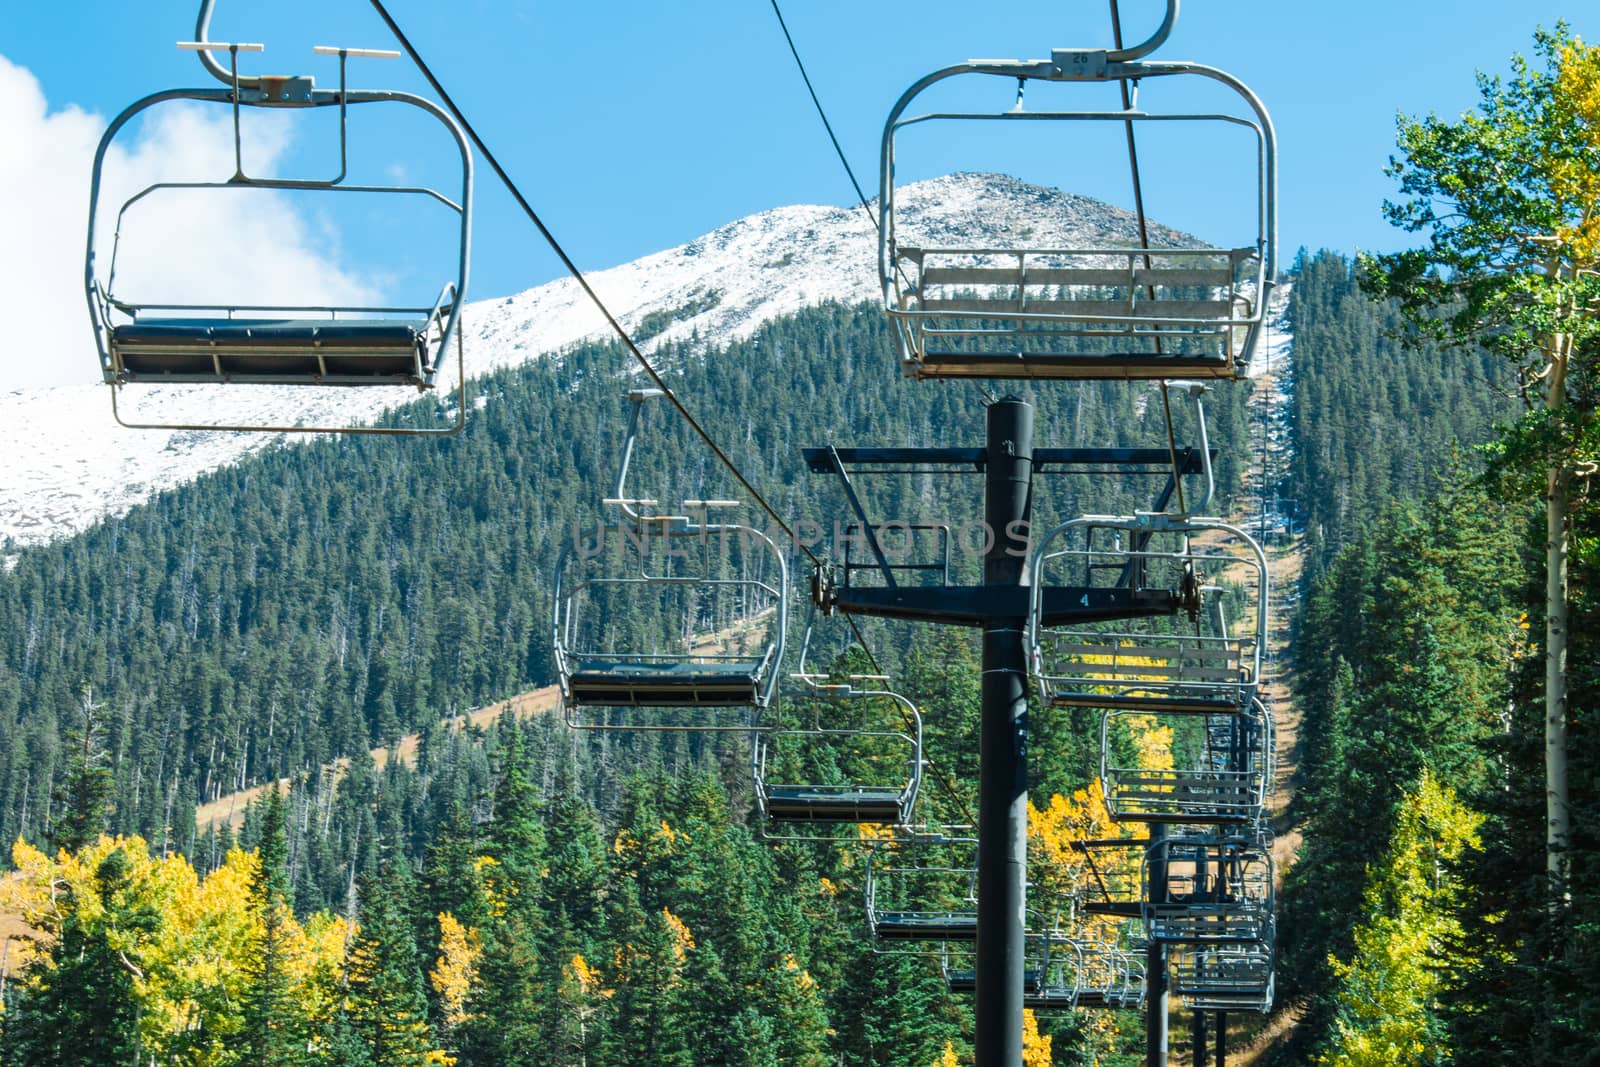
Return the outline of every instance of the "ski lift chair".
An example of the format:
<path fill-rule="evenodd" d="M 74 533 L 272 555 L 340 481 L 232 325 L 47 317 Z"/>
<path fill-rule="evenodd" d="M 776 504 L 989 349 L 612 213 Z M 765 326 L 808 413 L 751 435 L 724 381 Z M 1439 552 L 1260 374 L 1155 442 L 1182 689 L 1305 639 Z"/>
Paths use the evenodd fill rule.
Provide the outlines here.
<path fill-rule="evenodd" d="M 568 721 L 574 728 L 628 730 L 749 730 L 754 715 L 772 703 L 784 650 L 789 597 L 787 559 L 772 538 L 750 526 L 711 521 L 711 510 L 737 506 L 738 500 L 684 500 L 685 514 L 656 514 L 657 500 L 622 496 L 643 402 L 659 390 L 634 390 L 628 394 L 632 409 L 616 495 L 604 502 L 618 517 L 575 536 L 564 548 L 555 574 L 553 642 L 555 665 Z M 596 709 L 613 712 L 596 717 L 587 713 Z"/>
<path fill-rule="evenodd" d="M 1089 707 L 1151 713 L 1211 715 L 1245 714 L 1259 681 L 1267 624 L 1268 570 L 1264 552 L 1245 531 L 1215 519 L 1145 513 L 1132 516 L 1086 516 L 1058 525 L 1037 543 L 1030 561 L 1032 589 L 1027 638 L 1031 667 L 1044 701 L 1055 706 Z M 1190 629 L 1183 632 L 1167 617 L 1115 621 L 1084 626 L 1046 627 L 1041 614 L 1048 570 L 1068 570 L 1073 585 L 1129 587 L 1134 592 L 1177 596 L 1192 607 Z M 1243 631 L 1236 633 L 1221 615 L 1221 599 L 1234 590 L 1247 605 Z"/>
<path fill-rule="evenodd" d="M 196 51 L 203 65 L 224 87 L 163 90 L 135 102 L 113 119 L 99 143 L 92 171 L 85 276 L 86 294 L 104 381 L 112 387 L 113 413 L 121 424 L 134 428 L 261 430 L 277 432 L 321 432 L 446 434 L 462 428 L 465 408 L 460 309 L 466 293 L 471 227 L 472 160 L 466 136 L 451 115 L 433 101 L 401 91 L 348 89 L 345 70 L 350 57 L 397 58 L 398 52 L 318 46 L 315 53 L 339 57 L 340 88 L 319 90 L 311 76 L 240 76 L 238 53 L 262 51 L 262 45 L 213 43 L 206 38 L 214 0 L 203 0 L 194 42 L 179 42 L 179 48 Z M 139 299 L 121 294 L 116 287 L 117 258 L 127 213 L 147 198 L 162 192 L 236 191 L 253 189 L 306 191 L 329 194 L 377 193 L 433 202 L 458 217 L 459 242 L 436 296 L 426 305 L 370 307 L 261 305 L 242 292 L 238 301 L 198 304 Z M 452 343 L 456 352 L 455 424 L 444 427 L 271 424 L 249 419 L 173 423 L 125 420 L 117 405 L 120 391 L 128 386 L 271 385 L 294 386 L 404 386 L 423 393 L 434 388 Z M 116 232 L 102 273 L 96 242 L 107 156 L 119 133 L 139 114 L 175 101 L 228 108 L 232 114 L 234 139 L 233 173 L 211 181 L 161 181 L 139 190 L 115 210 Z M 402 105 L 422 112 L 443 127 L 458 148 L 461 181 L 459 191 L 449 194 L 424 186 L 348 183 L 348 110 L 375 104 Z M 329 179 L 270 178 L 247 175 L 241 148 L 241 113 L 254 110 L 338 110 L 341 172 Z M 230 67 L 224 68 L 214 54 L 227 52 Z"/>
<path fill-rule="evenodd" d="M 787 606 L 787 570 L 782 551 L 760 531 L 742 525 L 695 522 L 683 516 L 662 516 L 660 521 L 609 523 L 585 532 L 579 542 L 607 546 L 601 557 L 585 559 L 581 550 L 566 546 L 556 572 L 554 645 L 557 674 L 569 722 L 578 729 L 713 730 L 750 729 L 752 714 L 772 703 L 782 656 Z M 630 612 L 658 616 L 658 627 L 641 634 L 617 620 Z M 593 717 L 585 709 L 616 709 L 616 714 Z M 721 550 L 737 539 L 742 549 L 725 554 Z M 731 710 L 734 718 L 713 714 Z"/>
<path fill-rule="evenodd" d="M 1069 986 L 1063 989 L 1062 1001 L 1070 997 L 1070 1007 L 1087 1009 L 1124 1010 L 1136 1009 L 1144 1003 L 1146 989 L 1144 960 L 1139 955 L 1119 946 L 1081 939 L 1072 942 L 1072 968 Z"/>
<path fill-rule="evenodd" d="M 1195 1011 L 1217 1011 L 1250 1010 L 1265 1013 L 1271 1010 L 1275 987 L 1274 953 L 1270 944 L 1253 944 L 1174 948 L 1172 964 L 1173 990 L 1179 995 L 1185 1007 Z"/>
<path fill-rule="evenodd" d="M 976 839 L 935 836 L 921 843 L 906 843 L 911 850 L 932 846 L 941 849 L 938 856 L 921 859 L 905 859 L 900 842 L 886 842 L 875 845 L 868 854 L 865 879 L 865 905 L 869 933 L 876 945 L 930 942 L 977 943 Z M 944 898 L 951 906 L 918 906 L 915 901 Z"/>
<path fill-rule="evenodd" d="M 1030 933 L 1025 937 L 1024 956 L 1023 985 L 1025 1005 L 1031 1007 L 1046 993 L 1046 973 L 1050 964 L 1051 952 L 1048 935 Z M 972 944 L 947 945 L 941 951 L 941 967 L 948 991 L 953 994 L 964 995 L 976 993 L 978 984 L 975 957 L 975 948 Z"/>
<path fill-rule="evenodd" d="M 1203 838 L 1165 838 L 1149 846 L 1143 862 L 1143 914 L 1146 936 L 1156 943 L 1197 945 L 1270 943 L 1273 936 L 1273 865 L 1269 851 L 1243 839 Z M 1164 881 L 1165 893 L 1156 888 Z"/>
<path fill-rule="evenodd" d="M 752 746 L 752 772 L 758 808 L 766 824 L 833 826 L 867 824 L 884 827 L 909 827 L 923 771 L 921 713 L 909 700 L 880 686 L 884 679 L 853 675 L 845 682 L 831 682 L 823 676 L 800 674 L 803 687 L 786 697 L 784 703 L 802 705 L 799 714 L 811 716 L 806 722 L 796 722 L 792 711 L 774 717 L 776 724 L 757 733 Z M 831 783 L 809 781 L 803 784 L 777 780 L 800 773 L 798 768 L 831 754 L 843 780 Z"/>
<path fill-rule="evenodd" d="M 901 97 L 886 120 L 881 149 L 879 276 L 904 373 L 919 378 L 1147 379 L 1180 377 L 1227 378 L 1241 375 L 1262 335 L 1267 291 L 1276 275 L 1277 157 L 1274 129 L 1263 104 L 1242 82 L 1222 71 L 1199 63 L 1148 61 L 1142 58 L 1167 38 L 1177 14 L 1177 0 L 1169 0 L 1165 23 L 1151 39 L 1136 47 L 1110 50 L 1055 49 L 1047 60 L 972 60 L 936 71 L 915 82 Z M 1177 122 L 1213 132 L 1242 127 L 1255 141 L 1254 233 L 1234 247 L 1214 248 L 1192 240 L 1173 247 L 1148 247 L 1142 239 L 1088 248 L 952 239 L 934 244 L 902 233 L 902 208 L 895 176 L 897 136 L 912 126 L 942 123 L 1024 123 L 1041 134 L 1099 123 L 1133 126 Z M 1221 84 L 1243 100 L 1238 114 L 1140 108 L 1029 110 L 1022 96 L 1029 83 L 1119 84 L 1135 102 L 1141 86 L 1195 84 L 1195 78 Z M 950 79 L 999 79 L 1017 86 L 1014 106 L 1006 109 L 908 113 L 920 93 Z"/>
<path fill-rule="evenodd" d="M 1250 824 L 1261 818 L 1271 771 L 1262 738 L 1267 730 L 1260 717 L 1260 703 L 1252 700 L 1246 715 L 1215 715 L 1205 719 L 1199 732 L 1197 751 L 1188 751 L 1193 741 L 1192 716 L 1109 709 L 1102 717 L 1100 774 L 1108 811 L 1117 821 L 1180 823 L 1195 825 Z M 1141 726 L 1166 727 L 1173 737 L 1172 767 L 1125 765 L 1116 742 L 1118 722 L 1134 717 Z"/>

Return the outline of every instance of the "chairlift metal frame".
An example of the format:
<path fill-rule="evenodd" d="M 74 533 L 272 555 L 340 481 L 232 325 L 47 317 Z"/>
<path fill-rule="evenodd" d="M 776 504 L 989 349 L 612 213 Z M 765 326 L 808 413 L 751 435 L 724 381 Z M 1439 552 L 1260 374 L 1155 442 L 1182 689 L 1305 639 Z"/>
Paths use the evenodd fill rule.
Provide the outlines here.
<path fill-rule="evenodd" d="M 1116 50 L 1053 49 L 1049 60 L 972 60 L 937 70 L 912 84 L 891 109 L 881 139 L 879 273 L 884 305 L 893 325 L 903 372 L 917 378 L 1153 379 L 1192 376 L 1228 378 L 1241 376 L 1264 330 L 1267 297 L 1277 271 L 1277 148 L 1273 122 L 1259 98 L 1233 74 L 1199 63 L 1143 60 L 1170 35 L 1179 4 L 1170 0 L 1162 26 L 1142 45 Z M 910 126 L 939 121 L 1048 121 L 1136 123 L 1210 122 L 1253 131 L 1257 144 L 1256 233 L 1253 243 L 1235 248 L 1181 247 L 1026 248 L 987 246 L 926 247 L 903 244 L 898 237 L 895 171 L 897 133 Z M 1218 83 L 1240 97 L 1253 117 L 1224 113 L 1152 113 L 1136 107 L 1138 87 L 1143 80 L 1194 77 Z M 906 115 L 915 98 L 935 84 L 969 74 L 1017 82 L 1016 106 L 1004 112 L 956 111 Z M 1028 81 L 1063 83 L 1123 83 L 1135 105 L 1119 110 L 1026 111 L 1022 101 Z M 1079 341 L 1099 338 L 1139 346 L 1139 350 L 1107 354 L 1084 351 Z M 1220 299 L 1183 300 L 1183 290 L 1195 286 L 1224 291 Z M 1163 351 L 1163 344 L 1203 345 L 1203 354 Z M 962 286 L 1000 291 L 977 299 L 961 295 Z M 1085 294 L 1062 299 L 1060 286 Z M 1029 352 L 1032 342 L 1054 347 Z M 1121 294 L 1106 300 L 1105 287 Z"/>
<path fill-rule="evenodd" d="M 626 483 L 645 401 L 663 394 L 658 389 L 635 389 L 626 394 L 632 408 L 614 496 L 604 501 L 619 517 L 582 532 L 563 548 L 554 577 L 552 643 L 564 710 L 569 725 L 579 729 L 663 731 L 746 731 L 757 727 L 752 716 L 773 703 L 784 653 L 789 605 L 789 562 L 775 541 L 764 532 L 742 524 L 710 522 L 710 510 L 739 505 L 733 500 L 687 500 L 684 509 L 699 514 L 653 514 L 657 500 L 627 496 Z M 585 647 L 583 600 L 592 589 L 615 587 L 658 590 L 667 587 L 751 591 L 772 604 L 750 618 L 774 615 L 759 656 L 685 652 L 621 652 Z M 584 708 L 741 709 L 740 721 L 590 721 L 581 716 Z M 709 575 L 712 541 L 724 546 L 735 537 L 743 548 L 769 556 L 776 575 L 772 582 L 753 577 L 720 578 Z M 627 546 L 638 566 L 622 576 L 572 574 L 574 567 L 589 563 L 579 545 L 606 543 Z M 703 573 L 683 574 L 653 572 L 646 557 L 650 547 L 661 549 L 666 560 L 690 561 L 699 546 Z"/>
<path fill-rule="evenodd" d="M 865 866 L 864 893 L 868 931 L 876 951 L 891 953 L 907 951 L 902 949 L 883 949 L 882 945 L 932 942 L 975 943 L 977 934 L 976 863 L 972 866 L 901 864 L 887 865 L 884 858 L 902 847 L 915 850 L 919 845 L 958 846 L 970 848 L 975 858 L 978 841 L 972 837 L 953 837 L 938 833 L 907 841 L 888 841 L 876 844 L 868 853 Z M 881 906 L 879 886 L 887 878 L 958 877 L 966 878 L 967 888 L 964 899 L 972 907 L 939 909 Z"/>
<path fill-rule="evenodd" d="M 901 694 L 872 684 L 882 679 L 854 675 L 842 683 L 803 673 L 793 676 L 806 687 L 796 695 L 844 708 L 855 702 L 887 701 L 895 705 L 910 725 L 910 731 L 817 725 L 802 728 L 777 725 L 756 731 L 752 741 L 752 778 L 764 836 L 771 840 L 818 841 L 857 840 L 859 833 L 848 837 L 772 833 L 771 824 L 805 824 L 831 826 L 868 824 L 902 829 L 911 826 L 924 765 L 922 717 L 918 708 Z M 904 781 L 890 785 L 850 783 L 832 785 L 773 782 L 771 768 L 777 757 L 777 750 L 786 738 L 805 738 L 827 743 L 873 738 L 905 746 L 908 751 Z M 856 688 L 861 682 L 870 683 L 868 688 Z"/>
<path fill-rule="evenodd" d="M 1201 714 L 1245 714 L 1259 682 L 1266 641 L 1270 584 L 1266 554 L 1242 528 L 1211 518 L 1142 513 L 1131 516 L 1086 515 L 1055 526 L 1036 543 L 1030 557 L 1031 595 L 1026 637 L 1031 670 L 1044 702 L 1055 705 Z M 1045 617 L 1042 593 L 1045 568 L 1058 560 L 1081 565 L 1090 584 L 1099 570 L 1114 571 L 1116 586 L 1131 586 L 1135 593 L 1150 586 L 1150 569 L 1162 567 L 1196 595 L 1222 593 L 1219 587 L 1203 585 L 1207 565 L 1246 569 L 1248 597 L 1253 603 L 1252 620 L 1244 635 L 1234 636 L 1219 611 L 1214 626 L 1219 632 L 1209 635 L 1137 630 L 1124 620 L 1097 626 L 1051 627 Z M 1053 546 L 1076 532 L 1091 535 L 1098 530 L 1126 534 L 1129 545 L 1098 549 L 1087 542 L 1083 548 Z M 1154 535 L 1179 537 L 1181 548 L 1162 552 L 1149 547 Z M 1220 546 L 1195 545 L 1193 538 L 1219 533 L 1230 540 Z M 1193 614 L 1197 625 L 1204 614 L 1197 608 Z"/>
<path fill-rule="evenodd" d="M 92 171 L 85 262 L 85 291 L 104 381 L 112 387 L 113 416 L 126 428 L 440 436 L 458 432 L 464 424 L 466 404 L 461 312 L 467 289 L 474 164 L 466 135 L 448 111 L 426 98 L 401 91 L 349 89 L 346 65 L 350 57 L 396 58 L 399 52 L 317 46 L 317 54 L 338 56 L 341 82 L 337 90 L 317 89 L 311 76 L 243 76 L 238 73 L 238 52 L 263 50 L 261 45 L 210 42 L 208 29 L 215 0 L 202 0 L 193 42 L 181 42 L 224 87 L 170 89 L 147 95 L 122 111 L 110 122 L 97 147 Z M 159 190 L 265 189 L 413 195 L 430 199 L 460 216 L 456 273 L 429 307 L 363 307 L 177 303 L 124 300 L 114 295 L 116 259 L 128 210 Z M 409 385 L 424 393 L 434 387 L 442 356 L 455 344 L 457 382 L 454 423 L 444 427 L 287 425 L 127 421 L 118 406 L 118 392 L 129 384 L 240 384 L 348 386 Z M 106 156 L 120 131 L 139 114 L 172 100 L 229 106 L 234 124 L 234 174 L 222 181 L 155 182 L 135 194 L 119 208 L 104 283 L 96 270 L 96 236 Z M 347 184 L 349 107 L 381 103 L 407 105 L 433 118 L 448 131 L 460 154 L 463 185 L 457 198 L 425 186 Z M 329 179 L 253 177 L 245 173 L 240 122 L 243 108 L 302 109 L 338 108 L 341 171 Z M 226 50 L 230 65 L 224 68 L 212 53 Z"/>
<path fill-rule="evenodd" d="M 1148 847 L 1142 864 L 1143 918 L 1147 939 L 1156 943 L 1199 945 L 1271 943 L 1275 932 L 1273 866 L 1270 850 L 1244 838 L 1195 837 L 1165 837 Z M 1152 888 L 1159 879 L 1167 886 L 1163 899 L 1153 899 Z"/>
<path fill-rule="evenodd" d="M 1114 723 L 1134 715 L 1162 720 L 1173 716 L 1169 713 L 1124 709 L 1109 709 L 1102 715 L 1100 773 L 1107 810 L 1117 822 L 1156 822 L 1196 825 L 1251 824 L 1261 819 L 1271 778 L 1270 749 L 1262 742 L 1268 729 L 1259 701 L 1247 704 L 1250 714 L 1208 716 L 1204 724 L 1203 746 L 1196 761 L 1165 769 L 1121 765 L 1115 760 Z"/>
<path fill-rule="evenodd" d="M 1275 992 L 1275 963 L 1273 946 L 1269 943 L 1249 943 L 1241 945 L 1211 946 L 1174 946 L 1172 963 L 1172 985 L 1184 1006 L 1195 1011 L 1220 1011 L 1249 1010 L 1265 1014 L 1271 1010 Z"/>

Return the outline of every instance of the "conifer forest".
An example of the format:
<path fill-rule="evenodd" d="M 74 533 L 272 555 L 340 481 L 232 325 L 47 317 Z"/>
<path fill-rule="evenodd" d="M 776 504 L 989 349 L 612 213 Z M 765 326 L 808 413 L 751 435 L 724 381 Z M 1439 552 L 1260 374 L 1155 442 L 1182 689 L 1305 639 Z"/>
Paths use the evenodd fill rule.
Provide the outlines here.
<path fill-rule="evenodd" d="M 811 563 L 784 531 L 773 534 L 788 575 L 773 566 L 749 601 L 599 588 L 582 607 L 611 649 L 709 644 L 743 655 L 776 625 L 757 600 L 787 581 L 783 693 L 760 721 L 711 730 L 723 708 L 672 707 L 693 729 L 584 729 L 562 694 L 565 556 L 601 569 L 627 538 L 586 548 L 638 417 L 626 488 L 641 497 L 715 503 L 748 496 L 683 417 L 623 393 L 647 385 L 625 344 L 582 343 L 475 380 L 464 429 L 453 437 L 318 435 L 268 447 L 78 533 L 37 545 L 0 545 L 0 1067 L 946 1067 L 974 1063 L 973 945 L 888 940 L 893 907 L 952 920 L 972 908 L 984 671 L 980 631 L 810 610 Z M 1255 537 L 1273 573 L 1266 655 L 1278 747 L 1265 798 L 1275 933 L 1257 1005 L 1226 1010 L 1230 1060 L 1260 1066 L 1600 1064 L 1600 50 L 1557 26 L 1460 120 L 1401 117 L 1392 202 L 1381 208 L 1416 247 L 1387 256 L 1301 248 L 1279 256 L 1282 324 L 1293 350 L 1264 375 L 1215 383 L 1203 395 L 1213 465 L 1209 513 Z M 980 445 L 991 394 L 1024 396 L 1038 411 L 1036 449 L 1157 449 L 1155 474 L 1067 468 L 1035 482 L 1043 516 L 1136 516 L 1160 504 L 1167 453 L 1199 432 L 1195 405 L 1151 380 L 905 382 L 892 354 L 901 341 L 880 304 L 824 302 L 769 321 L 743 340 L 664 340 L 651 354 L 666 385 L 836 577 L 878 574 L 864 540 L 839 568 L 840 525 L 857 520 L 838 480 L 802 449 Z M 1209 743 L 1205 716 L 1112 713 L 1028 690 L 1027 923 L 1072 946 L 1078 1006 L 1023 1015 L 1026 1067 L 1147 1063 L 1142 948 L 1127 947 L 1131 925 L 1084 903 L 1138 881 L 1143 850 L 1160 831 L 1118 812 L 1118 767 L 1167 772 Z M 926 550 L 918 523 L 954 528 L 950 581 L 979 582 L 984 560 L 959 535 L 980 518 L 982 473 L 856 477 L 879 516 Z M 916 835 L 864 819 L 784 824 L 767 782 L 916 781 Z M 1171 1000 L 1171 1063 L 1197 1063 L 1204 1032 Z M 837 696 L 889 688 L 843 730 Z M 1084 945 L 1121 944 L 1115 976 L 1086 978 L 1095 963 Z M 750 570 L 760 546 L 725 545 L 719 574 Z M 1216 592 L 1233 618 L 1248 618 L 1249 592 Z"/>

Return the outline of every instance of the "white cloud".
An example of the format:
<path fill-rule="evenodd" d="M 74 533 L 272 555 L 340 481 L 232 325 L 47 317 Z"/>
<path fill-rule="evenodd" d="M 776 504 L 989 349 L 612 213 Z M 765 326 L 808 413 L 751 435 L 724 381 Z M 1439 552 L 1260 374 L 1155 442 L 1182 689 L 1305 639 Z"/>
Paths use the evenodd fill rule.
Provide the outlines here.
<path fill-rule="evenodd" d="M 2 387 L 37 386 L 99 380 L 99 373 L 83 290 L 83 259 L 92 155 L 107 120 L 72 106 L 52 113 L 36 78 L 27 69 L 0 58 L 0 252 L 0 294 L 10 307 L 8 341 L 12 355 Z M 198 303 L 358 305 L 377 301 L 378 295 L 338 260 L 338 236 L 323 221 L 311 219 L 285 194 L 253 190 L 155 193 L 130 210 L 117 263 L 117 293 L 133 298 Z M 147 112 L 151 120 L 121 136 L 107 158 L 98 254 L 104 263 L 117 208 L 132 193 L 158 180 L 224 180 L 232 171 L 232 123 L 226 109 L 167 104 Z M 247 128 L 250 169 L 269 173 L 290 147 L 289 120 L 281 115 Z"/>

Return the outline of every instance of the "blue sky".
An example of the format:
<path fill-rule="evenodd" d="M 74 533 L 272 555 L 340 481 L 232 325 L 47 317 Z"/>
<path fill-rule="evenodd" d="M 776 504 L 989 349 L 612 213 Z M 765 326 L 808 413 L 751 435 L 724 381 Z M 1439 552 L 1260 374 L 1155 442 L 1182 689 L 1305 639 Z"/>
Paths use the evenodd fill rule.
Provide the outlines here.
<path fill-rule="evenodd" d="M 854 196 L 804 91 L 767 0 L 692 0 L 686 3 L 390 0 L 390 7 L 571 254 L 587 269 L 608 266 L 684 242 L 742 215 L 790 203 L 850 203 Z M 1381 172 L 1393 144 L 1395 111 L 1457 113 L 1476 102 L 1473 71 L 1505 72 L 1510 53 L 1530 51 L 1532 30 L 1565 17 L 1590 40 L 1600 38 L 1600 16 L 1589 3 L 1487 0 L 1341 0 L 1337 3 L 1190 0 L 1161 58 L 1199 60 L 1235 73 L 1263 97 L 1279 127 L 1283 246 L 1392 248 L 1405 241 L 1378 214 L 1393 185 Z M 25 5 L 9 13 L 0 53 L 13 69 L 0 88 L 0 132 L 11 133 L 1 174 L 31 171 L 32 185 L 0 188 L 12 198 L 63 201 L 56 215 L 40 209 L 32 231 L 0 235 L 0 279 L 39 274 L 36 263 L 59 230 L 58 274 L 83 245 L 66 212 L 87 194 L 87 174 L 70 161 L 86 135 L 136 97 L 168 86 L 206 84 L 196 61 L 172 47 L 193 28 L 193 0 L 143 0 L 113 5 Z M 1102 0 L 976 4 L 935 0 L 909 5 L 837 0 L 788 0 L 783 9 L 821 97 L 864 186 L 875 192 L 882 118 L 905 86 L 927 71 L 970 57 L 1044 57 L 1051 47 L 1108 45 L 1108 5 Z M 286 0 L 267 6 L 219 0 L 214 39 L 264 41 L 269 48 L 257 71 L 316 72 L 322 85 L 335 80 L 331 62 L 311 57 L 312 44 L 389 47 L 387 35 L 365 0 Z M 556 277 L 561 270 L 486 171 L 480 176 L 473 279 L 475 298 L 507 294 Z M 1182 168 L 1146 166 L 1152 216 L 1206 236 L 1206 213 L 1238 199 L 1240 170 L 1225 147 Z M 401 243 L 308 208 L 303 253 L 327 252 L 339 285 L 406 273 Z M 1026 177 L 1123 201 L 1125 159 L 1104 159 L 1105 181 L 1081 176 L 1102 162 L 1041 154 Z M 394 172 L 446 181 L 445 155 L 422 135 L 389 137 L 367 162 Z M 319 162 L 317 132 L 279 124 L 263 133 L 280 168 Z M 932 143 L 913 165 L 917 174 L 992 167 L 962 142 Z M 403 62 L 368 61 L 357 73 L 364 85 L 422 88 Z M 134 132 L 131 147 L 149 159 L 186 152 L 176 130 Z M 44 113 L 24 122 L 4 111 L 27 76 L 37 80 Z M 1122 0 L 1129 37 L 1159 18 L 1161 0 Z M 332 222 L 339 243 L 319 250 L 319 224 Z M 82 304 L 73 275 L 67 301 Z"/>

